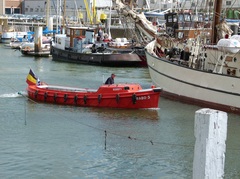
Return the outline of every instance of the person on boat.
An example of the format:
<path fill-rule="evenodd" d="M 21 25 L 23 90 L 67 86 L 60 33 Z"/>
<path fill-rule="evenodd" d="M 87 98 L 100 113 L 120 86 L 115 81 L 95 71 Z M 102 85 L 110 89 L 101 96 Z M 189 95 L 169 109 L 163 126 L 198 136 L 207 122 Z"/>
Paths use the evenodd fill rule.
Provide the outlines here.
<path fill-rule="evenodd" d="M 102 29 L 100 28 L 98 31 L 98 37 L 101 39 L 99 40 L 103 40 L 103 33 L 104 33 Z"/>
<path fill-rule="evenodd" d="M 91 50 L 92 53 L 96 53 L 97 52 L 96 48 L 96 44 L 93 44 Z"/>
<path fill-rule="evenodd" d="M 100 45 L 102 46 L 97 48 L 97 52 L 101 52 L 100 53 L 104 51 L 106 48 L 105 49 L 104 44 L 102 44 Z"/>
<path fill-rule="evenodd" d="M 189 50 L 189 47 L 185 47 L 183 51 L 182 49 L 180 56 L 180 59 L 185 61 L 189 61 L 190 54 L 191 54 Z"/>
<path fill-rule="evenodd" d="M 106 80 L 105 84 L 114 84 L 114 79 L 116 75 L 115 74 L 111 74 L 111 76 Z"/>

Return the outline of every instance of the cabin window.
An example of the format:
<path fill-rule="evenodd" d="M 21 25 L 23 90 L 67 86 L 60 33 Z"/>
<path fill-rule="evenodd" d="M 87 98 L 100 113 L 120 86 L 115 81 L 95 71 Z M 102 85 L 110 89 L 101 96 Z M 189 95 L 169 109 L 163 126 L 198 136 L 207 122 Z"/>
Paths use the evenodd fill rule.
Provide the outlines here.
<path fill-rule="evenodd" d="M 76 30 L 74 36 L 81 36 L 82 35 L 80 31 L 81 30 Z"/>
<path fill-rule="evenodd" d="M 173 22 L 177 22 L 178 20 L 177 21 L 177 16 L 175 14 L 173 17 Z"/>
<path fill-rule="evenodd" d="M 58 44 L 61 44 L 61 38 L 58 39 Z"/>
<path fill-rule="evenodd" d="M 178 32 L 178 38 L 181 39 L 184 37 L 184 36 L 183 32 Z"/>
<path fill-rule="evenodd" d="M 168 16 L 167 22 L 168 20 L 168 22 L 172 22 L 172 16 Z"/>
<path fill-rule="evenodd" d="M 70 33 L 70 29 L 67 29 L 66 35 L 67 34 L 69 37 Z"/>
<path fill-rule="evenodd" d="M 179 14 L 178 19 L 179 22 L 184 22 L 184 18 L 182 14 Z"/>
<path fill-rule="evenodd" d="M 186 21 L 191 21 L 191 17 L 190 14 L 185 14 L 185 18 L 184 16 L 185 20 Z"/>
<path fill-rule="evenodd" d="M 231 1 L 226 1 L 226 5 L 229 6 L 231 5 Z"/>

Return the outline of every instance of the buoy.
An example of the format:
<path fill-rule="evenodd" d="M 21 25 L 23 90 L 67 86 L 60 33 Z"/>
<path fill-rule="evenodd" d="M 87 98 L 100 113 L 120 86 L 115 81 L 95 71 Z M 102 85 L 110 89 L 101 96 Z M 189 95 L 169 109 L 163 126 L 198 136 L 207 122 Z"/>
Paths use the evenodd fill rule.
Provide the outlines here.
<path fill-rule="evenodd" d="M 105 23 L 107 18 L 107 15 L 103 13 L 100 15 L 100 21 L 103 23 Z"/>

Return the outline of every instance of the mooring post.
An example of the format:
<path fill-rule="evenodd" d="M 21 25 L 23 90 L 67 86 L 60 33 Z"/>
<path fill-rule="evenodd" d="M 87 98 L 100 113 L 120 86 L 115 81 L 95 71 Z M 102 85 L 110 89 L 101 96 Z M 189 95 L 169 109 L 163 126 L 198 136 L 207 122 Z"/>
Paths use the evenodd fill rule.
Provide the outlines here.
<path fill-rule="evenodd" d="M 194 152 L 193 167 L 193 179 L 224 179 L 224 173 L 225 155 L 226 145 L 225 143 L 227 135 L 227 113 L 220 111 L 205 108 L 200 110 L 196 111 L 195 115 L 195 119 L 194 134 L 196 139 L 195 144 Z"/>
<path fill-rule="evenodd" d="M 40 26 L 35 26 L 34 29 L 34 50 L 37 54 L 38 53 L 41 51 L 42 51 L 42 38 L 43 28 Z"/>

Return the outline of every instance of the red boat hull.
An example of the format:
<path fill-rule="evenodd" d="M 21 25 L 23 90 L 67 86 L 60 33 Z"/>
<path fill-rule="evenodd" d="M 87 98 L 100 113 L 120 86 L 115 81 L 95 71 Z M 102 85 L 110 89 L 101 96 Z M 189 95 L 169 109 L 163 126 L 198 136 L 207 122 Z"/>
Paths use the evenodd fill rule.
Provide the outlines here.
<path fill-rule="evenodd" d="M 34 85 L 29 85 L 27 89 L 28 94 L 29 98 L 35 101 L 49 103 L 64 105 L 72 105 L 86 107 L 100 107 L 123 108 L 135 109 L 144 108 L 158 108 L 159 99 L 161 90 L 161 88 L 142 89 L 139 84 L 115 84 L 113 85 L 104 85 L 100 86 L 98 90 L 94 90 L 81 88 L 75 88 L 58 86 L 48 85 L 42 85 L 38 86 Z"/>

